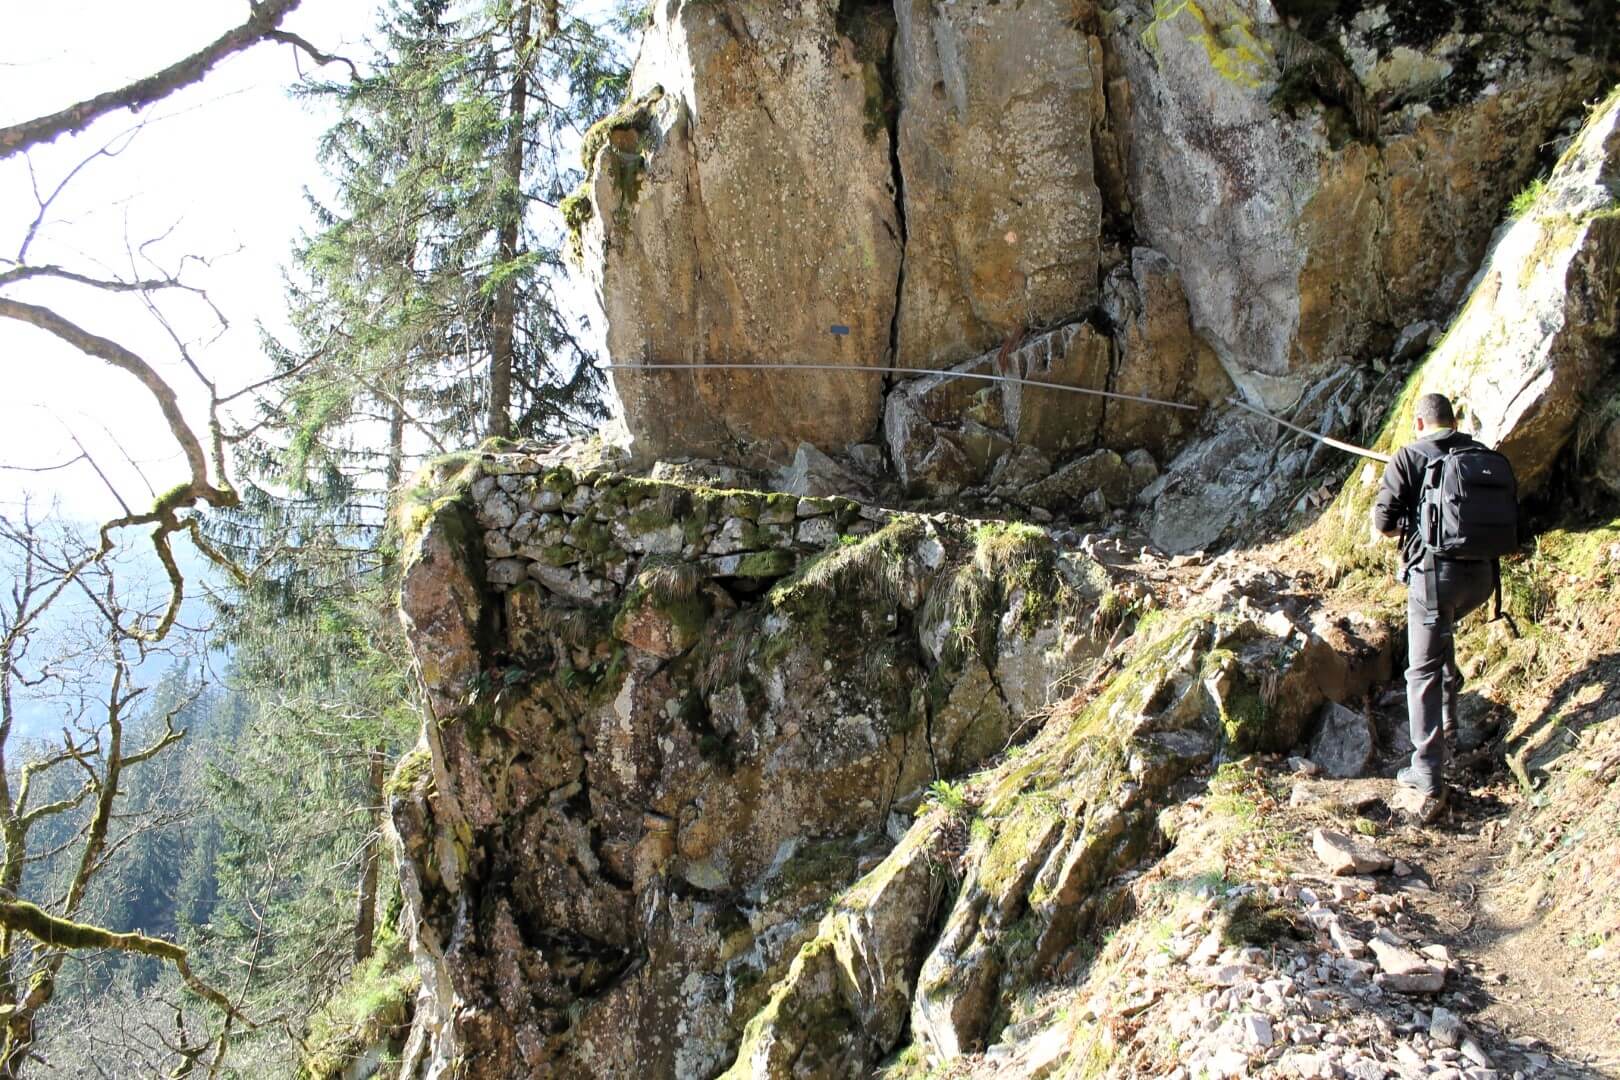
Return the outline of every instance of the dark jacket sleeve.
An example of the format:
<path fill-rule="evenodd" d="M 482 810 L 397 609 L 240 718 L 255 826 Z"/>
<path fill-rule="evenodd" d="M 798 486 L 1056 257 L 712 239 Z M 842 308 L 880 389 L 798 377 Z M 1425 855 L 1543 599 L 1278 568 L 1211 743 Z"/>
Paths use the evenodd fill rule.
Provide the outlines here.
<path fill-rule="evenodd" d="M 1380 533 L 1404 533 L 1410 526 L 1416 511 L 1417 483 L 1412 466 L 1412 453 L 1409 447 L 1401 447 L 1386 466 L 1380 487 L 1372 507 L 1372 524 Z"/>

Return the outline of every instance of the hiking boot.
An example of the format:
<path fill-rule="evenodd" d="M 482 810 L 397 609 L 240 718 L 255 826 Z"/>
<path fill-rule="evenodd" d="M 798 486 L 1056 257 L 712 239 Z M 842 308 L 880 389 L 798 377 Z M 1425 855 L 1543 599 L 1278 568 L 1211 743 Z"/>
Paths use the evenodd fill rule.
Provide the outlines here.
<path fill-rule="evenodd" d="M 1447 805 L 1447 790 L 1444 784 L 1432 784 L 1410 767 L 1398 771 L 1396 797 L 1392 801 L 1396 809 L 1404 813 L 1418 825 L 1429 825 L 1440 817 Z"/>
<path fill-rule="evenodd" d="M 1444 798 L 1444 784 L 1438 782 L 1409 765 L 1400 769 L 1396 775 L 1397 782 L 1403 786 L 1411 789 L 1428 798 Z"/>

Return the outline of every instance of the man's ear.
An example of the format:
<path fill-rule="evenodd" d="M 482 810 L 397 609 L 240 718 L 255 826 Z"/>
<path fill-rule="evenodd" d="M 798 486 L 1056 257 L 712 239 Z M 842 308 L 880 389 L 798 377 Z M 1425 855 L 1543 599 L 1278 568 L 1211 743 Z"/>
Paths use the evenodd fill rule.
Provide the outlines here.
<path fill-rule="evenodd" d="M 1420 416 L 1415 418 L 1415 429 L 1420 434 L 1425 430 L 1425 423 L 1423 418 Z"/>

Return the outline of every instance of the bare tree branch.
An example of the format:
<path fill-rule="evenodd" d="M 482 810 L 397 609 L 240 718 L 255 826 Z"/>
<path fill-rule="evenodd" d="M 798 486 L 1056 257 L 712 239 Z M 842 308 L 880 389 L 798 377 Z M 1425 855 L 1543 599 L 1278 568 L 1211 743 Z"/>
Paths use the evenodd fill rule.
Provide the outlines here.
<path fill-rule="evenodd" d="M 220 36 L 204 48 L 151 75 L 77 103 L 59 111 L 0 129 L 0 160 L 66 134 L 78 133 L 99 117 L 121 110 L 137 111 L 179 89 L 200 82 L 219 61 L 270 38 L 284 19 L 302 0 L 262 0 L 250 4 L 249 19 Z"/>
<path fill-rule="evenodd" d="M 10 318 L 42 329 L 87 354 L 98 358 L 136 377 L 156 401 L 173 435 L 184 453 L 192 475 L 192 485 L 209 490 L 207 458 L 201 444 L 188 426 L 174 391 L 146 361 L 118 343 L 87 331 L 48 308 L 7 298 L 0 298 L 0 318 Z M 234 505 L 234 492 L 225 504 L 213 503 L 203 490 L 194 494 L 216 505 Z M 215 496 L 225 496 L 224 492 L 215 491 Z"/>
<path fill-rule="evenodd" d="M 351 79 L 357 80 L 361 77 L 355 64 L 347 58 L 339 55 L 328 54 L 318 49 L 297 33 L 277 29 L 266 35 L 269 39 L 294 46 L 308 55 L 320 65 L 335 63 L 342 63 L 349 68 Z"/>
<path fill-rule="evenodd" d="M 0 928 L 25 933 L 46 946 L 65 949 L 108 949 L 156 957 L 173 964 L 188 988 L 249 1028 L 257 1027 L 225 995 L 193 974 L 189 967 L 187 950 L 171 942 L 137 933 L 117 933 L 104 928 L 54 916 L 28 901 L 0 898 Z"/>
<path fill-rule="evenodd" d="M 96 278 L 53 265 L 22 265 L 0 273 L 0 287 L 35 278 L 48 278 L 82 284 L 113 292 L 143 292 L 174 288 L 198 291 L 174 278 L 141 279 L 129 281 L 109 278 Z"/>

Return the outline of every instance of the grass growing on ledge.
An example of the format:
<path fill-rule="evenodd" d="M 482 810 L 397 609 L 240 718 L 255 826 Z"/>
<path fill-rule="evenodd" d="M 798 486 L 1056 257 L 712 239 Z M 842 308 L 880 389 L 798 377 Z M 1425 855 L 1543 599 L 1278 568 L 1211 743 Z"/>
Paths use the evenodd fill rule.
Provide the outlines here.
<path fill-rule="evenodd" d="M 376 1075 L 385 1075 L 388 1062 L 398 1066 L 397 1043 L 401 1042 L 412 1017 L 414 999 L 420 986 L 420 977 L 412 963 L 406 941 L 390 927 L 379 932 L 374 954 L 356 967 L 350 978 L 312 1018 L 299 1075 L 310 1080 L 333 1080 L 344 1075 L 355 1062 L 383 1043 L 383 1066 Z"/>
<path fill-rule="evenodd" d="M 1547 185 L 1545 178 L 1537 177 L 1510 200 L 1508 211 L 1508 217 L 1512 220 L 1518 220 L 1530 212 L 1545 192 Z"/>

